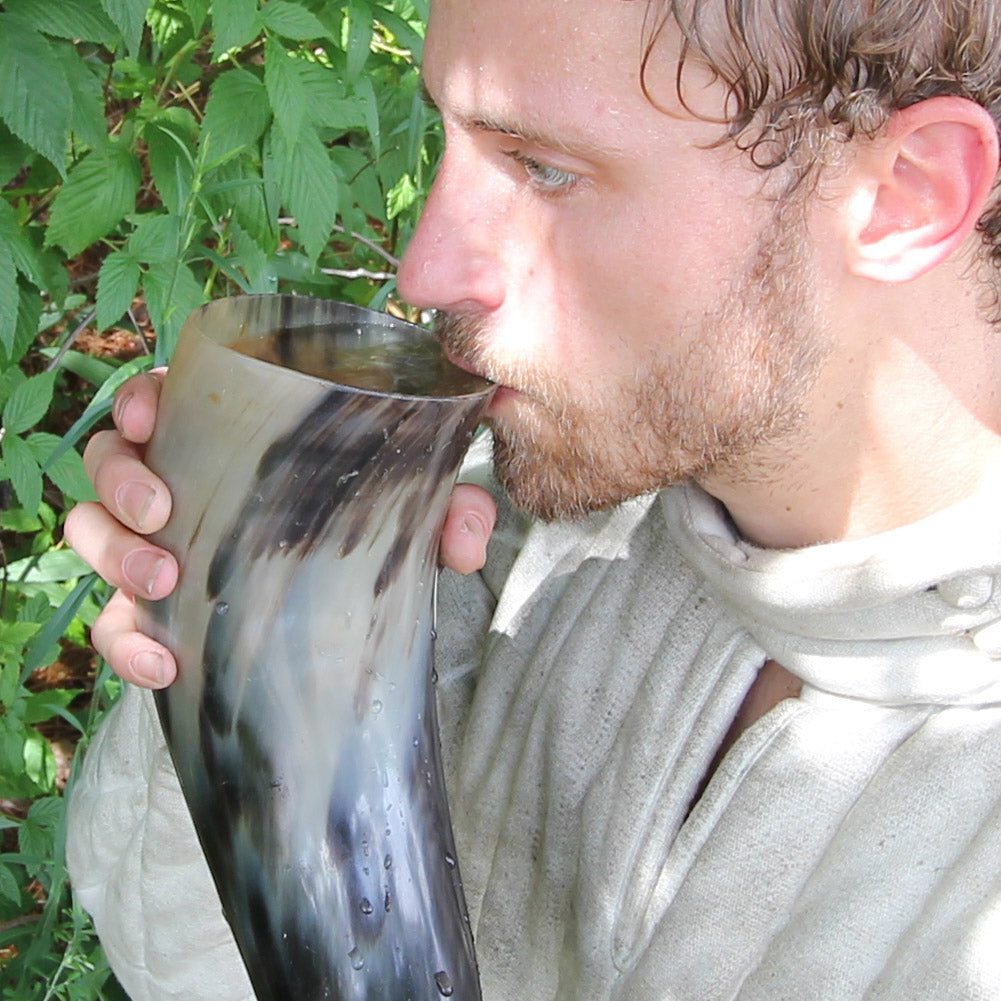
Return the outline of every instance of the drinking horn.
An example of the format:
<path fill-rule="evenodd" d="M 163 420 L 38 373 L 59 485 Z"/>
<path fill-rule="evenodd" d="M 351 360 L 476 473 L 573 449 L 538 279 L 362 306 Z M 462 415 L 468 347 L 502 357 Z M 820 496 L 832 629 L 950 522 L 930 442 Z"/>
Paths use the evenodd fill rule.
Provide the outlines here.
<path fill-rule="evenodd" d="M 156 541 L 179 555 L 181 578 L 172 597 L 144 604 L 146 629 L 174 650 L 179 669 L 177 682 L 156 695 L 159 715 L 198 835 L 258 1001 L 419 1001 L 480 998 L 472 939 L 459 877 L 440 761 L 432 668 L 433 604 L 439 532 L 456 472 L 490 394 L 490 384 L 451 365 L 427 330 L 366 309 L 303 297 L 271 295 L 219 300 L 196 310 L 183 329 L 162 396 L 158 426 L 147 460 L 173 490 L 174 514 Z"/>

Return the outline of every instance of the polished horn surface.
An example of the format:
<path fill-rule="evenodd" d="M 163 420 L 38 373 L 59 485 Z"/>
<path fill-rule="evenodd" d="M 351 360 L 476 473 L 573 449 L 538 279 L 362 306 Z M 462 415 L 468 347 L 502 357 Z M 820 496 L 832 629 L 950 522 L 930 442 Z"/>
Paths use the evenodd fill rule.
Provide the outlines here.
<path fill-rule="evenodd" d="M 275 295 L 218 300 L 196 311 L 184 327 L 167 380 L 148 461 L 174 492 L 174 514 L 156 541 L 179 555 L 181 579 L 171 598 L 144 604 L 145 628 L 174 650 L 179 680 L 156 696 L 160 717 L 206 857 L 259 1001 L 429 1001 L 443 997 L 476 1001 L 480 993 L 441 773 L 432 675 L 433 601 L 439 532 L 457 469 L 492 389 L 486 382 L 449 364 L 428 331 L 373 311 L 323 300 Z"/>

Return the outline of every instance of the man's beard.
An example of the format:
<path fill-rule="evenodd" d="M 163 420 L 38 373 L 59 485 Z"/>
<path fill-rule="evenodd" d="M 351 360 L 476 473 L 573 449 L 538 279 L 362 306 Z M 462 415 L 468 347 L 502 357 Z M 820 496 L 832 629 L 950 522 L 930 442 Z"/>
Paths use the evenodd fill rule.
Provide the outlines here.
<path fill-rule="evenodd" d="M 490 361 L 485 324 L 474 312 L 440 314 L 436 331 L 449 350 L 495 381 L 522 394 L 505 415 L 492 418 L 495 474 L 517 507 L 545 520 L 574 518 L 689 479 L 722 474 L 762 480 L 777 471 L 760 460 L 763 448 L 793 434 L 802 420 L 802 402 L 829 352 L 805 267 L 805 237 L 802 221 L 786 221 L 778 213 L 750 256 L 749 265 L 687 340 L 689 347 L 672 355 L 669 344 L 654 362 L 615 384 L 581 384 L 569 376 L 526 363 L 500 367 Z"/>

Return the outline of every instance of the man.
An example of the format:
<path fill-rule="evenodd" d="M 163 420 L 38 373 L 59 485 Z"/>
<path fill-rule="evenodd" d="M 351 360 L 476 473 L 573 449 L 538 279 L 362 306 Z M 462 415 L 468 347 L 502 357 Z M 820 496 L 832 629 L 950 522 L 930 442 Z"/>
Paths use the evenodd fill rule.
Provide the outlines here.
<path fill-rule="evenodd" d="M 942 999 L 999 998 L 1001 743 L 1001 491 L 996 180 L 1001 92 L 1000 9 L 994 0 L 925 2 L 637 0 L 434 0 L 423 72 L 446 126 L 446 157 L 398 277 L 401 295 L 414 306 L 443 310 L 442 339 L 457 362 L 501 384 L 490 412 L 502 519 L 480 574 L 442 577 L 438 665 L 452 808 L 486 999 Z M 73 876 L 134 998 L 244 998 L 223 924 L 192 870 L 193 842 L 147 703 L 132 693 L 109 727 L 81 785 L 73 821 Z M 119 434 L 96 437 L 86 458 L 104 506 L 78 508 L 66 529 L 73 546 L 125 592 L 162 596 L 174 585 L 176 562 L 141 538 L 165 520 L 170 497 L 140 462 L 159 383 L 146 376 L 117 400 Z M 94 629 L 94 641 L 124 678 L 154 688 L 173 679 L 171 656 L 135 630 L 128 597 L 117 596 Z M 452 569 L 477 570 L 495 514 L 486 494 L 472 485 L 457 491 L 442 550 Z M 205 960 L 178 972 L 170 956 L 194 947 Z"/>

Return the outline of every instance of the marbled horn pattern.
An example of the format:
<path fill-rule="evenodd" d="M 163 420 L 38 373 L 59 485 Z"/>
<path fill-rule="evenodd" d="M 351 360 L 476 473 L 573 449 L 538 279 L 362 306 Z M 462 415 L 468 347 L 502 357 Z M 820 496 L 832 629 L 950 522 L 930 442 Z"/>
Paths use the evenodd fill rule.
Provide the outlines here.
<path fill-rule="evenodd" d="M 434 574 L 440 525 L 459 463 L 486 399 L 418 399 L 357 393 L 324 385 L 279 432 L 264 436 L 272 419 L 248 430 L 242 452 L 221 457 L 223 467 L 251 457 L 251 469 L 229 502 L 210 489 L 201 511 L 172 521 L 174 550 L 189 548 L 177 597 L 148 606 L 160 635 L 173 641 L 183 676 L 157 699 L 161 717 L 202 844 L 259 1001 L 431 1001 L 443 996 L 468 1001 L 480 998 L 472 943 L 460 884 L 440 766 L 431 663 Z M 245 416 L 256 389 L 241 385 L 235 409 Z"/>

